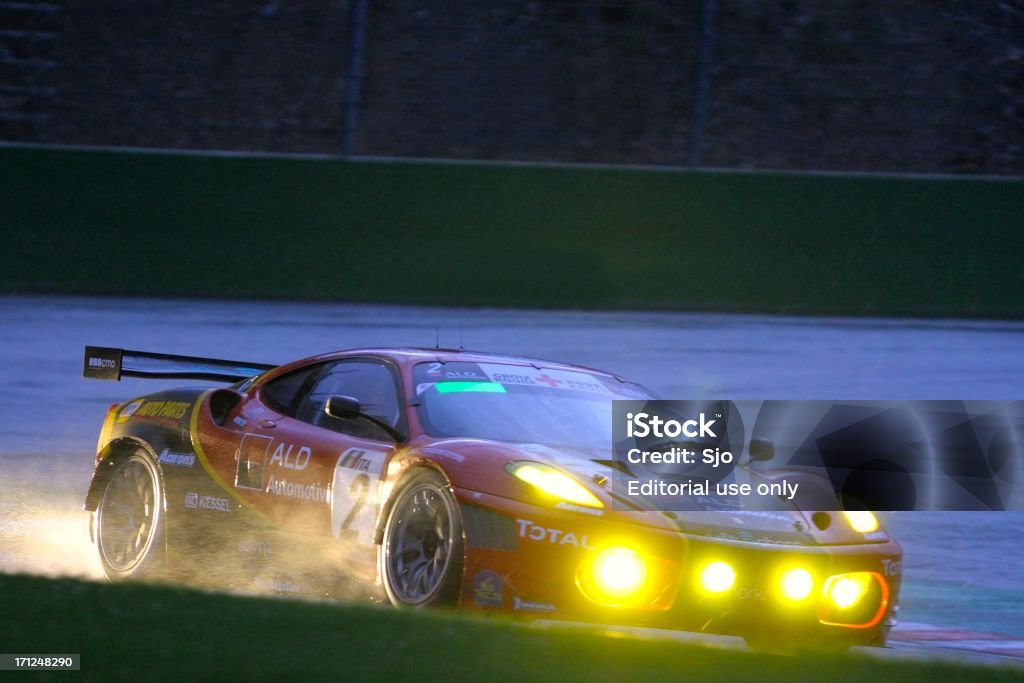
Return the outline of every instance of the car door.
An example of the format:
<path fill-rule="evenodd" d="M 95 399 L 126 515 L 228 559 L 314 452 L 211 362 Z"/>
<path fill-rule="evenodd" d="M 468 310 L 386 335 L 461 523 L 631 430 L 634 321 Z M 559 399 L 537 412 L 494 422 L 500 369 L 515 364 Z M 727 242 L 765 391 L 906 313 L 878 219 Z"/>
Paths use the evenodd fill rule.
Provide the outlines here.
<path fill-rule="evenodd" d="M 380 358 L 362 357 L 329 362 L 291 378 L 287 375 L 267 383 L 261 391 L 261 399 L 274 414 L 272 419 L 263 419 L 242 437 L 238 450 L 235 483 L 275 526 L 297 533 L 339 538 L 365 546 L 372 546 L 381 478 L 396 445 L 393 435 L 364 417 L 341 419 L 328 415 L 325 409 L 329 398 L 340 395 L 358 401 L 363 412 L 402 434 L 405 430 L 398 370 L 392 363 Z"/>

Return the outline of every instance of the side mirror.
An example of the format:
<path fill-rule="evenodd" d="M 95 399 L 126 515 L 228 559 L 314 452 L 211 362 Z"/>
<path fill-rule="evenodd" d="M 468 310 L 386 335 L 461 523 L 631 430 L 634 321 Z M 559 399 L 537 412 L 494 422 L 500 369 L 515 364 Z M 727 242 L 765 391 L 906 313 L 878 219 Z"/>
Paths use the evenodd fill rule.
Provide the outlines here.
<path fill-rule="evenodd" d="M 774 457 L 775 453 L 774 445 L 772 439 L 762 438 L 752 438 L 749 449 L 750 461 L 766 461 L 770 460 Z"/>
<path fill-rule="evenodd" d="M 359 417 L 362 412 L 360 403 L 357 399 L 347 396 L 336 395 L 329 397 L 324 407 L 324 411 L 328 416 L 341 419 L 354 419 Z"/>
<path fill-rule="evenodd" d="M 336 395 L 328 398 L 323 410 L 329 417 L 349 420 L 356 419 L 371 423 L 381 430 L 397 443 L 403 441 L 405 437 L 392 426 L 373 416 L 367 414 L 362 411 L 362 406 L 359 400 L 350 396 Z"/>

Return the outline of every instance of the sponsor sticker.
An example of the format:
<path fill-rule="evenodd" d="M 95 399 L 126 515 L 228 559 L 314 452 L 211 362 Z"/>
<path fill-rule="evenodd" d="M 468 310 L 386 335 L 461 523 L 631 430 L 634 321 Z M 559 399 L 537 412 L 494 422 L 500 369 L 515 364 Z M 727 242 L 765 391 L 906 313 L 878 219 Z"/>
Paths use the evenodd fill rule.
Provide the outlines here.
<path fill-rule="evenodd" d="M 327 504 L 330 491 L 318 482 L 310 484 L 298 483 L 271 474 L 264 492 L 274 495 Z"/>
<path fill-rule="evenodd" d="M 523 385 L 567 390 L 582 391 L 611 395 L 609 389 L 597 378 L 586 373 L 549 369 L 538 369 L 527 366 L 515 366 L 495 364 L 481 364 L 480 367 L 491 381 L 506 385 Z"/>
<path fill-rule="evenodd" d="M 186 467 L 191 467 L 195 464 L 196 457 L 194 453 L 173 452 L 168 449 L 164 449 L 160 454 L 158 458 L 159 464 Z"/>
<path fill-rule="evenodd" d="M 187 402 L 175 401 L 143 401 L 141 405 L 134 411 L 135 415 L 141 417 L 167 418 L 176 420 L 180 420 L 184 418 L 191 404 Z"/>
<path fill-rule="evenodd" d="M 490 607 L 501 607 L 503 603 L 502 594 L 502 589 L 503 585 L 500 577 L 492 571 L 487 570 L 477 573 L 474 577 L 474 597 L 477 604 Z"/>
<path fill-rule="evenodd" d="M 558 609 L 554 605 L 546 603 L 524 600 L 516 595 L 513 599 L 513 609 L 516 611 L 550 612 L 554 612 Z"/>
<path fill-rule="evenodd" d="M 567 545 L 591 550 L 595 549 L 590 545 L 587 534 L 576 535 L 576 533 L 553 528 L 544 527 L 529 520 L 517 519 L 518 535 L 522 538 L 541 543 L 549 543 L 555 545 Z"/>
<path fill-rule="evenodd" d="M 143 404 L 143 400 L 137 400 L 127 404 L 121 408 L 117 419 L 119 423 L 127 420 L 134 415 Z"/>
<path fill-rule="evenodd" d="M 264 558 L 269 558 L 270 554 L 270 545 L 267 541 L 248 538 L 239 540 L 237 548 L 240 553 L 258 555 Z"/>
<path fill-rule="evenodd" d="M 330 494 L 332 535 L 336 538 L 348 539 L 367 544 L 372 543 L 376 514 L 379 504 L 379 486 L 384 463 L 390 452 L 352 447 L 344 451 L 339 457 L 334 470 Z"/>
<path fill-rule="evenodd" d="M 193 492 L 186 492 L 185 497 L 185 504 L 186 508 L 208 510 L 231 513 L 231 502 L 226 498 L 204 495 Z"/>
<path fill-rule="evenodd" d="M 311 449 L 307 446 L 301 446 L 296 450 L 295 444 L 287 444 L 281 441 L 276 448 L 270 460 L 270 465 L 276 465 L 285 469 L 301 471 L 307 467 L 311 457 Z"/>
<path fill-rule="evenodd" d="M 262 491 L 264 487 L 264 473 L 267 456 L 272 439 L 271 437 L 254 434 L 244 434 L 236 454 L 236 472 L 235 487 Z"/>

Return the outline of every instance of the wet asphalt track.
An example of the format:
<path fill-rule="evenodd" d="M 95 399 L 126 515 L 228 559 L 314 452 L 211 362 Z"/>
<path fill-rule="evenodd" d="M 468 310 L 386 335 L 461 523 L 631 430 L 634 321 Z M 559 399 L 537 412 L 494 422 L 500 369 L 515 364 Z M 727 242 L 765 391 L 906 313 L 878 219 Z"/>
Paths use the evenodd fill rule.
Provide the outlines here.
<path fill-rule="evenodd" d="M 125 379 L 121 384 L 81 380 L 82 347 L 89 344 L 266 362 L 285 361 L 333 349 L 366 346 L 447 346 L 556 359 L 597 367 L 638 380 L 665 398 L 800 399 L 1021 399 L 1024 382 L 1024 324 L 999 322 L 833 319 L 698 314 L 550 312 L 394 307 L 360 305 L 0 296 L 0 571 L 99 576 L 80 503 L 90 474 L 96 437 L 106 406 L 172 383 Z M 1024 637 L 1024 513 L 901 513 L 889 516 L 888 525 L 905 546 L 904 587 L 901 618 L 906 621 Z"/>

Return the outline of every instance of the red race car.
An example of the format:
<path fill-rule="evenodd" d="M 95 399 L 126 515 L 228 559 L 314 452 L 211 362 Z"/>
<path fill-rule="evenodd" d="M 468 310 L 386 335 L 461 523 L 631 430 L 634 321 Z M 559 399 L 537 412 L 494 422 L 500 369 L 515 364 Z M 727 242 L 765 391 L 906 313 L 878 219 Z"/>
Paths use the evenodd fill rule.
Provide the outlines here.
<path fill-rule="evenodd" d="M 870 513 L 729 511 L 668 512 L 624 504 L 611 475 L 623 469 L 610 457 L 612 399 L 650 399 L 644 387 L 605 372 L 547 361 L 441 349 L 359 349 L 326 354 L 276 366 L 87 346 L 83 374 L 92 378 L 167 377 L 234 382 L 228 387 L 166 390 L 111 406 L 101 429 L 94 474 L 84 502 L 104 571 L 110 579 L 173 577 L 188 582 L 327 596 L 352 595 L 353 586 L 367 586 L 398 606 L 454 605 L 467 610 L 674 628 L 736 635 L 780 645 L 882 644 L 896 613 L 902 551 Z"/>

